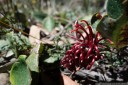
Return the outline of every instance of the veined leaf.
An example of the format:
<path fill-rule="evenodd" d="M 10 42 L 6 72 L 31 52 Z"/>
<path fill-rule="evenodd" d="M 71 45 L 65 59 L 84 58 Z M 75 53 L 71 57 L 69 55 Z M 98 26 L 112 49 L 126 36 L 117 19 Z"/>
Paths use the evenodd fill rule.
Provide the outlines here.
<path fill-rule="evenodd" d="M 108 0 L 107 5 L 107 10 L 108 16 L 114 19 L 118 19 L 121 15 L 123 15 L 124 10 L 123 9 L 122 0 Z"/>
<path fill-rule="evenodd" d="M 123 16 L 116 20 L 111 18 L 107 16 L 104 16 L 102 20 L 100 22 L 97 27 L 97 29 L 101 34 L 102 36 L 107 38 L 113 41 L 114 43 L 114 45 L 113 46 L 117 48 L 120 48 L 125 46 L 128 45 L 128 33 L 127 35 L 128 31 L 128 16 L 123 15 Z"/>
<path fill-rule="evenodd" d="M 19 57 L 19 61 L 14 63 L 11 69 L 10 76 L 10 81 L 12 85 L 30 85 L 31 83 L 31 79 L 32 81 L 31 77 L 30 72 L 25 62 L 25 60 L 26 56 L 24 55 L 20 55 Z"/>

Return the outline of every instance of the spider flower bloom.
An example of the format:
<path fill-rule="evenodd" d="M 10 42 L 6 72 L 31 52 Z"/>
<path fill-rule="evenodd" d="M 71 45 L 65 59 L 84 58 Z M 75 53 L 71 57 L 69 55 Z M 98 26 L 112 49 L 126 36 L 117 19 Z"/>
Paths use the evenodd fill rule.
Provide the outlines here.
<path fill-rule="evenodd" d="M 90 69 L 96 60 L 101 59 L 102 59 L 103 56 L 100 54 L 100 50 L 98 49 L 102 46 L 99 42 L 104 39 L 100 36 L 99 32 L 98 31 L 95 35 L 93 32 L 92 28 L 87 21 L 83 20 L 80 22 L 85 23 L 86 27 L 85 27 L 81 24 L 79 24 L 77 20 L 75 23 L 75 26 L 73 30 L 70 32 L 75 32 L 76 34 L 76 36 L 71 36 L 72 38 L 77 40 L 77 42 L 68 50 L 67 51 L 61 61 L 61 65 L 65 68 L 67 68 L 72 71 L 76 71 L 79 67 L 79 69 L 83 67 L 87 69 Z M 84 35 L 85 34 L 87 35 Z"/>

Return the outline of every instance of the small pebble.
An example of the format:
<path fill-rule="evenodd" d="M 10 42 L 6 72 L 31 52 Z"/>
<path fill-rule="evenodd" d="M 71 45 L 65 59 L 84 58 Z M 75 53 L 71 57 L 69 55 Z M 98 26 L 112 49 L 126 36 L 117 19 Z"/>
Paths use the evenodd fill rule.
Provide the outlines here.
<path fill-rule="evenodd" d="M 2 56 L 0 59 L 0 63 L 1 63 L 5 60 L 4 59 Z"/>
<path fill-rule="evenodd" d="M 7 73 L 0 73 L 0 85 L 7 85 L 9 82 L 9 74 Z"/>
<path fill-rule="evenodd" d="M 12 62 L 16 60 L 16 58 L 13 58 L 9 61 Z"/>

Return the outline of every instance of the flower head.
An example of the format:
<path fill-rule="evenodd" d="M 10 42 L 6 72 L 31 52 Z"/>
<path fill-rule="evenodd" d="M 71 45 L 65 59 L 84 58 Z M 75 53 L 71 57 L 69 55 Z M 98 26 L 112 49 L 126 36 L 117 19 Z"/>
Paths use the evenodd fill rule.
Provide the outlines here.
<path fill-rule="evenodd" d="M 64 57 L 61 61 L 61 65 L 66 68 L 67 68 L 72 71 L 76 71 L 77 68 L 79 68 L 79 69 L 83 67 L 87 68 L 85 69 L 90 69 L 96 60 L 101 59 L 102 59 L 102 55 L 100 53 L 100 49 L 99 51 L 100 46 L 101 46 L 99 42 L 104 39 L 102 38 L 101 38 L 100 34 L 98 31 L 95 35 L 93 32 L 92 28 L 87 21 L 83 20 L 81 22 L 86 24 L 86 27 L 83 27 L 83 25 L 78 23 L 78 21 L 75 22 L 75 28 L 70 32 L 75 32 L 76 34 L 76 36 L 72 36 L 72 38 L 77 40 L 77 41 L 66 53 Z M 87 35 L 83 35 L 83 33 L 85 34 Z"/>

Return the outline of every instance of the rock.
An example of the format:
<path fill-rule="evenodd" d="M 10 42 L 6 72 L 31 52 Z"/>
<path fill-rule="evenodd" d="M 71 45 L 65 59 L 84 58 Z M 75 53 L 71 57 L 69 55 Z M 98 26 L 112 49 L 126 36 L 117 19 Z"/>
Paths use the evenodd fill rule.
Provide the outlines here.
<path fill-rule="evenodd" d="M 8 59 L 10 59 L 10 57 L 14 55 L 13 51 L 11 50 L 9 50 L 6 55 L 5 57 Z"/>
<path fill-rule="evenodd" d="M 7 73 L 0 73 L 0 85 L 7 85 L 9 81 L 9 74 Z"/>
<path fill-rule="evenodd" d="M 9 61 L 12 62 L 16 60 L 16 58 L 13 58 Z"/>
<path fill-rule="evenodd" d="M 37 26 L 33 25 L 30 27 L 30 34 L 29 32 L 30 37 L 29 35 L 29 40 L 32 45 L 35 45 L 40 42 L 40 34 L 41 28 Z"/>
<path fill-rule="evenodd" d="M 0 63 L 1 63 L 5 60 L 4 59 L 2 56 L 0 59 Z"/>
<path fill-rule="evenodd" d="M 0 59 L 0 66 L 5 64 L 7 62 L 2 56 Z"/>

